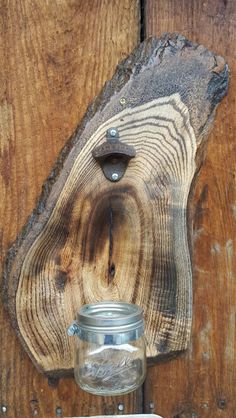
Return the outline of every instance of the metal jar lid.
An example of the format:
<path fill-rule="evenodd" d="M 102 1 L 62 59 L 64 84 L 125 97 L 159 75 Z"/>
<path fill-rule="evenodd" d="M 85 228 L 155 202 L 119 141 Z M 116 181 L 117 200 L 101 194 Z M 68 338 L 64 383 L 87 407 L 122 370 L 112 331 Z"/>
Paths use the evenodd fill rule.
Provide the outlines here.
<path fill-rule="evenodd" d="M 120 333 L 134 329 L 142 325 L 143 323 L 143 309 L 136 305 L 124 302 L 102 302 L 82 306 L 77 315 L 77 320 L 78 324 L 81 328 L 85 328 L 95 332 L 103 332 L 103 330 L 107 333 L 108 331 L 112 332 L 118 332 Z"/>
<path fill-rule="evenodd" d="M 68 332 L 69 335 L 77 334 L 81 339 L 93 341 L 100 339 L 99 333 L 103 342 L 107 341 L 112 342 L 117 344 L 125 341 L 136 340 L 144 333 L 143 309 L 139 306 L 124 302 L 101 302 L 82 306 L 78 312 L 76 321 L 69 327 Z"/>

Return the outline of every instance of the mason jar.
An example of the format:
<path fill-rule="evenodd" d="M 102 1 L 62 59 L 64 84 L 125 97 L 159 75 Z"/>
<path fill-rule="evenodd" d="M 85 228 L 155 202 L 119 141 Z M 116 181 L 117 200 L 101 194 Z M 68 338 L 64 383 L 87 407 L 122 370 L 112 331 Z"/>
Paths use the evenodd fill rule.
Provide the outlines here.
<path fill-rule="evenodd" d="M 136 305 L 122 302 L 101 302 L 84 306 L 78 312 L 77 318 L 68 329 L 68 335 L 75 335 L 75 358 L 74 373 L 77 384 L 84 390 L 90 393 L 100 395 L 116 395 L 125 394 L 135 390 L 143 383 L 146 373 L 146 349 L 145 345 L 143 312 L 142 308 Z"/>

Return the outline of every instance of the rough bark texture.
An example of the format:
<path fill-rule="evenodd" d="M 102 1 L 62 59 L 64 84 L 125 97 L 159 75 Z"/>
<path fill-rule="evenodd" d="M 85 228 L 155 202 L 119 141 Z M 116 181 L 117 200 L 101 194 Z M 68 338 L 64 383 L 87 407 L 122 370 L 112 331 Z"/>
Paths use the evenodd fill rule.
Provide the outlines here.
<path fill-rule="evenodd" d="M 198 1 L 180 0 L 146 0 L 145 5 L 145 16 L 146 36 L 159 36 L 166 31 L 178 31 L 197 43 L 201 43 L 218 53 L 223 55 L 230 67 L 231 75 L 229 91 L 219 108 L 207 150 L 206 159 L 197 180 L 195 196 L 192 207 L 192 218 L 194 222 L 193 271 L 193 327 L 190 348 L 184 355 L 173 361 L 164 363 L 149 369 L 148 377 L 145 387 L 145 401 L 146 411 L 149 411 L 149 403 L 154 402 L 156 412 L 166 418 L 214 418 L 234 418 L 236 414 L 236 358 L 235 354 L 236 338 L 235 318 L 236 314 L 236 263 L 235 250 L 236 242 L 235 215 L 236 191 L 235 172 L 236 150 L 236 108 L 235 104 L 236 90 L 236 2 L 232 0 L 202 0 Z"/>
<path fill-rule="evenodd" d="M 73 343 L 66 335 L 66 329 L 75 316 L 78 308 L 83 304 L 101 300 L 123 300 L 141 305 L 145 312 L 148 355 L 151 360 L 186 349 L 189 342 L 192 317 L 192 296 L 191 267 L 187 238 L 186 214 L 188 197 L 192 181 L 202 161 L 206 136 L 212 123 L 216 106 L 226 93 L 228 82 L 228 69 L 222 58 L 176 34 L 149 39 L 136 48 L 132 54 L 118 66 L 115 74 L 89 108 L 81 124 L 62 152 L 44 187 L 37 206 L 8 255 L 5 272 L 5 301 L 10 313 L 13 325 L 30 356 L 38 368 L 50 376 L 64 375 L 71 371 L 73 364 Z M 104 142 L 106 130 L 114 126 L 119 129 L 121 141 L 135 148 L 137 155 L 130 163 L 125 175 L 118 183 L 111 183 L 105 178 L 99 165 L 92 157 L 92 150 Z"/>
<path fill-rule="evenodd" d="M 73 132 L 84 114 L 89 103 L 100 90 L 107 79 L 111 77 L 118 62 L 130 53 L 139 41 L 139 2 L 135 0 L 92 0 L 32 1 L 26 0 L 0 1 L 0 82 L 0 147 L 1 151 L 0 174 L 0 188 L 1 192 L 0 207 L 1 270 L 6 251 L 17 235 L 35 206 L 43 182 L 48 175 L 59 151 Z M 125 413 L 140 412 L 142 407 L 142 397 L 140 392 L 114 399 L 91 396 L 81 391 L 72 378 L 48 381 L 37 371 L 16 337 L 2 304 L 0 305 L 0 416 L 11 418 L 27 418 L 31 417 L 50 418 L 58 416 L 83 416 L 112 414 L 117 412 L 119 402 L 123 402 Z M 7 412 L 2 411 L 1 406 L 6 406 Z"/>

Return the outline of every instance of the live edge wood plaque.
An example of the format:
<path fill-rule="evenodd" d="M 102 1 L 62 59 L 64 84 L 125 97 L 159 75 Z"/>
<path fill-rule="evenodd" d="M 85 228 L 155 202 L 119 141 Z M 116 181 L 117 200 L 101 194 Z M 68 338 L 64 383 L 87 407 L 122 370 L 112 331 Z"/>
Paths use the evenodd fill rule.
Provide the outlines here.
<path fill-rule="evenodd" d="M 191 224 L 188 214 L 189 196 L 192 192 L 194 180 L 203 160 L 206 138 L 212 124 L 216 107 L 227 91 L 229 72 L 223 58 L 215 55 L 202 46 L 194 44 L 179 34 L 165 34 L 160 38 L 150 38 L 138 46 L 129 57 L 119 64 L 111 81 L 107 82 L 99 96 L 90 105 L 79 127 L 65 146 L 45 184 L 36 207 L 16 241 L 9 251 L 5 266 L 3 295 L 13 326 L 26 350 L 39 370 L 50 376 L 62 376 L 70 373 L 73 368 L 74 341 L 68 337 L 66 331 L 81 305 L 104 300 L 116 300 L 136 303 L 144 308 L 148 346 L 147 355 L 152 361 L 161 356 L 171 355 L 187 348 L 190 339 L 192 315 Z"/>

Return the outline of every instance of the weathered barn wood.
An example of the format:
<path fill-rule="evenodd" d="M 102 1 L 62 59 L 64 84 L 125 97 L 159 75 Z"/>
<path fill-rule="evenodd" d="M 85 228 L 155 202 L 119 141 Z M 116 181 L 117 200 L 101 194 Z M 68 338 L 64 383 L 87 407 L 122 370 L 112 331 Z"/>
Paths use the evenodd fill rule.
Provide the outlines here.
<path fill-rule="evenodd" d="M 111 77 L 118 62 L 126 56 L 139 41 L 139 2 L 135 0 L 120 0 L 115 2 L 108 0 L 80 0 L 44 1 L 14 0 L 9 2 L 1 1 L 0 10 L 0 78 L 1 82 L 0 97 L 0 134 L 1 160 L 0 181 L 1 197 L 0 201 L 1 267 L 8 247 L 14 240 L 34 207 L 41 190 L 42 183 L 49 173 L 59 151 L 73 132 L 92 98 L 99 92 L 106 80 Z M 125 413 L 141 411 L 142 397 L 140 392 L 114 399 L 110 398 L 94 397 L 82 392 L 75 383 L 73 378 L 57 381 L 50 380 L 50 384 L 35 368 L 16 337 L 2 304 L 0 305 L 0 416 L 11 418 L 35 417 L 44 418 L 52 418 L 56 416 L 56 411 L 63 416 L 77 416 L 116 413 L 119 402 L 124 402 Z M 2 413 L 1 406 L 7 406 L 7 414 Z"/>
<path fill-rule="evenodd" d="M 145 17 L 146 36 L 176 31 L 225 57 L 231 69 L 231 79 L 229 92 L 219 109 L 209 144 L 206 159 L 198 178 L 193 209 L 194 228 L 193 275 L 193 327 L 190 349 L 182 356 L 172 361 L 161 363 L 149 369 L 143 403 L 141 392 L 117 398 L 102 398 L 89 395 L 79 390 L 72 378 L 62 379 L 58 382 L 51 380 L 49 386 L 46 379 L 37 371 L 16 338 L 5 312 L 0 304 L 0 416 L 11 418 L 33 417 L 50 418 L 57 416 L 80 416 L 117 413 L 119 403 L 123 401 L 124 413 L 155 411 L 166 418 L 209 418 L 234 417 L 236 408 L 235 319 L 236 294 L 235 279 L 235 201 L 235 162 L 236 158 L 235 141 L 236 119 L 235 97 L 236 93 L 235 75 L 236 49 L 236 4 L 234 0 L 146 0 L 140 2 L 136 0 L 88 0 L 36 1 L 21 0 L 8 2 L 1 1 L 0 16 L 1 39 L 0 48 L 1 65 L 0 70 L 1 89 L 0 96 L 1 175 L 0 179 L 1 261 L 5 257 L 7 248 L 14 240 L 35 205 L 43 181 L 47 176 L 59 151 L 84 113 L 88 104 L 99 91 L 105 81 L 111 77 L 117 62 L 128 54 L 139 41 L 140 27 L 139 13 L 141 9 Z M 6 405 L 7 413 L 2 408 Z"/>
<path fill-rule="evenodd" d="M 145 18 L 146 36 L 159 36 L 166 31 L 179 31 L 190 39 L 207 47 L 224 56 L 230 68 L 231 76 L 228 94 L 219 108 L 207 150 L 206 159 L 197 180 L 195 196 L 192 207 L 192 218 L 194 222 L 193 271 L 193 328 L 190 349 L 182 357 L 170 362 L 160 364 L 154 368 L 150 368 L 145 388 L 145 401 L 146 411 L 149 411 L 149 402 L 154 402 L 156 412 L 165 417 L 188 418 L 192 417 L 207 418 L 236 417 L 236 358 L 235 354 L 236 338 L 235 320 L 236 314 L 236 259 L 235 255 L 236 241 L 235 211 L 236 195 L 235 169 L 236 165 L 236 108 L 235 104 L 236 90 L 236 1 L 202 0 L 197 1 L 179 0 L 146 0 L 145 5 Z"/>
<path fill-rule="evenodd" d="M 9 309 L 13 325 L 26 349 L 38 368 L 49 375 L 64 375 L 73 368 L 73 344 L 66 335 L 66 329 L 82 304 L 102 300 L 123 300 L 140 304 L 145 310 L 148 356 L 152 359 L 159 355 L 170 354 L 186 349 L 189 342 L 192 317 L 192 297 L 191 268 L 187 238 L 186 215 L 187 201 L 192 181 L 202 161 L 205 139 L 213 119 L 215 108 L 226 92 L 228 81 L 228 70 L 222 58 L 214 55 L 203 47 L 193 44 L 180 35 L 167 35 L 160 38 L 149 39 L 138 47 L 128 58 L 119 65 L 113 78 L 89 108 L 82 123 L 72 138 L 66 145 L 44 187 L 37 207 L 9 253 L 5 273 L 5 301 Z M 110 182 L 104 175 L 99 165 L 94 158 L 94 151 L 105 142 L 106 131 L 113 127 L 117 127 L 124 149 L 134 149 L 137 155 L 130 162 L 124 177 L 118 182 Z"/>

